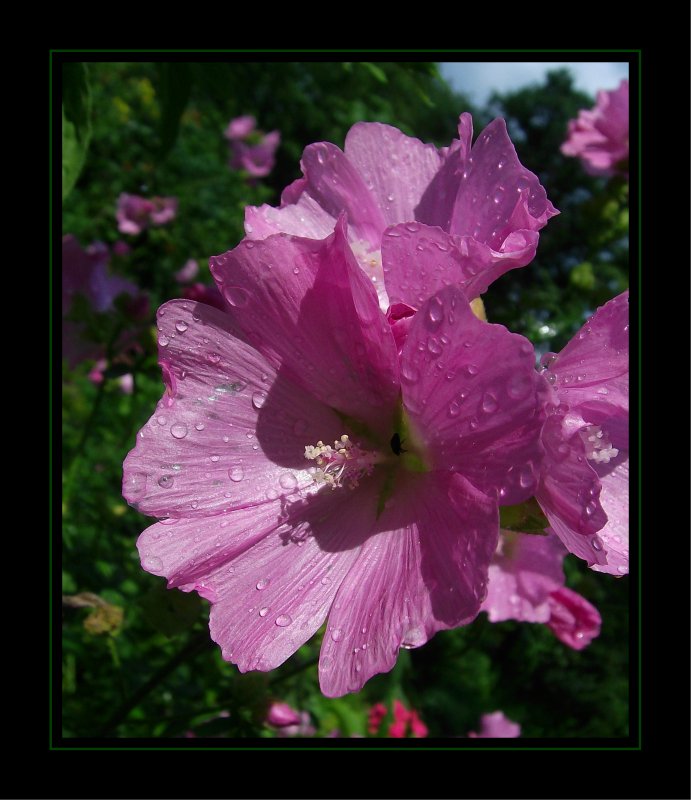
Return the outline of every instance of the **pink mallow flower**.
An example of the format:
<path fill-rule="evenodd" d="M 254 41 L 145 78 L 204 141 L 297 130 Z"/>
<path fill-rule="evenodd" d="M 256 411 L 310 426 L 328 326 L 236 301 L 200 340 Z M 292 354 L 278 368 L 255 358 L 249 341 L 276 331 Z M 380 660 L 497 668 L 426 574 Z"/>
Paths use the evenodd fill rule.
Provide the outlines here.
<path fill-rule="evenodd" d="M 104 346 L 88 340 L 85 322 L 69 318 L 73 313 L 77 296 L 81 296 L 86 302 L 88 309 L 97 314 L 113 312 L 115 299 L 122 294 L 136 296 L 139 290 L 133 283 L 117 275 L 110 274 L 108 267 L 110 256 L 107 246 L 99 242 L 95 242 L 84 250 L 73 235 L 65 235 L 62 242 L 62 322 L 63 355 L 72 367 L 86 359 L 97 359 L 104 354 Z"/>
<path fill-rule="evenodd" d="M 280 142 L 280 132 L 276 130 L 269 133 L 261 135 L 256 143 L 250 141 L 234 140 L 230 142 L 231 156 L 229 163 L 229 168 L 245 170 L 253 178 L 259 178 L 267 176 L 275 166 L 275 154 Z"/>
<path fill-rule="evenodd" d="M 628 572 L 628 526 L 629 468 L 628 464 L 629 350 L 629 299 L 627 290 L 599 308 L 559 354 L 546 354 L 542 359 L 545 376 L 553 391 L 547 409 L 550 413 L 542 434 L 545 456 L 542 473 L 536 496 L 553 530 L 570 552 L 587 561 L 594 570 L 620 576 Z"/>
<path fill-rule="evenodd" d="M 534 369 L 534 349 L 527 339 L 475 317 L 461 288 L 448 286 L 435 293 L 414 316 L 399 354 L 390 323 L 379 307 L 376 292 L 352 255 L 343 219 L 323 242 L 280 234 L 261 241 L 246 240 L 228 253 L 211 259 L 211 268 L 233 315 L 190 301 L 170 301 L 158 311 L 158 344 L 166 391 L 124 463 L 123 496 L 142 513 L 159 518 L 137 541 L 144 570 L 167 577 L 169 587 L 198 592 L 212 603 L 209 628 L 224 657 L 244 671 L 276 669 L 327 622 L 321 646 L 319 677 L 323 693 L 332 697 L 359 690 L 370 677 L 393 668 L 400 648 L 420 647 L 436 632 L 472 622 L 485 596 L 488 570 L 498 539 L 498 502 L 519 503 L 533 495 L 540 470 L 545 381 Z"/>
<path fill-rule="evenodd" d="M 393 711 L 394 721 L 389 727 L 388 733 L 391 738 L 406 738 L 409 731 L 414 738 L 425 738 L 428 734 L 428 728 L 422 721 L 415 710 L 409 710 L 398 700 L 394 700 Z"/>
<path fill-rule="evenodd" d="M 415 308 L 445 284 L 460 283 L 471 300 L 484 292 L 496 278 L 513 268 L 524 266 L 534 258 L 540 229 L 557 213 L 536 176 L 520 164 L 503 119 L 496 119 L 485 128 L 472 146 L 472 116 L 463 112 L 458 126 L 459 138 L 442 150 L 407 136 L 397 129 L 381 123 L 356 123 L 347 134 L 344 151 L 326 141 L 307 146 L 300 163 L 304 176 L 284 189 L 279 209 L 266 205 L 245 209 L 245 232 L 250 239 L 262 239 L 279 232 L 319 239 L 331 234 L 340 214 L 345 211 L 348 218 L 347 239 L 362 269 L 376 287 L 383 311 L 392 303 L 404 303 Z M 418 267 L 421 250 L 427 253 L 425 268 Z M 387 273 L 387 250 L 390 266 Z"/>
<path fill-rule="evenodd" d="M 175 273 L 174 277 L 177 282 L 182 284 L 189 283 L 196 277 L 199 271 L 199 267 L 198 262 L 194 259 L 188 259 L 180 270 Z"/>
<path fill-rule="evenodd" d="M 232 141 L 245 139 L 256 130 L 256 120 L 254 116 L 250 115 L 245 115 L 232 119 L 229 123 L 223 136 Z"/>
<path fill-rule="evenodd" d="M 151 225 L 161 226 L 175 218 L 178 206 L 178 200 L 174 197 L 161 197 L 145 198 L 140 196 L 123 193 L 118 198 L 116 216 L 119 232 L 135 236 Z"/>
<path fill-rule="evenodd" d="M 502 530 L 498 547 L 489 570 L 488 594 L 482 606 L 492 623 L 512 620 L 546 624 L 561 642 L 577 650 L 583 649 L 600 634 L 601 618 L 596 608 L 583 597 L 564 586 L 565 580 L 562 563 L 567 551 L 556 536 L 550 532 L 547 536 L 519 533 Z"/>
<path fill-rule="evenodd" d="M 468 738 L 515 738 L 520 737 L 521 731 L 521 726 L 507 718 L 500 710 L 492 713 L 482 715 L 481 720 L 481 729 L 479 733 L 473 732 L 468 733 Z"/>
<path fill-rule="evenodd" d="M 274 702 L 270 707 L 266 719 L 266 723 L 277 730 L 277 736 L 284 738 L 299 736 L 304 737 L 313 737 L 316 732 L 308 712 L 298 712 L 286 703 L 278 702 Z"/>
<path fill-rule="evenodd" d="M 624 79 L 616 90 L 608 91 L 598 90 L 596 106 L 591 110 L 581 110 L 577 119 L 571 120 L 568 125 L 568 137 L 561 147 L 561 152 L 565 155 L 580 158 L 587 174 L 599 176 L 611 176 L 617 173 L 628 175 L 629 140 L 629 91 L 628 80 Z"/>

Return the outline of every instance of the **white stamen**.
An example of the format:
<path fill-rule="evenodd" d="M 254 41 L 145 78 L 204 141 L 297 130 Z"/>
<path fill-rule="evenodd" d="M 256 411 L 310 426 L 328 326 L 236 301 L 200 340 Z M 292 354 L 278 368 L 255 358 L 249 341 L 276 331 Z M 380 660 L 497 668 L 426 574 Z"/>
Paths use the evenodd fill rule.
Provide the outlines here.
<path fill-rule="evenodd" d="M 613 447 L 611 442 L 604 434 L 603 430 L 598 426 L 590 425 L 580 430 L 581 437 L 585 445 L 586 455 L 588 459 L 597 463 L 607 464 L 612 459 L 616 457 L 619 453 L 618 449 Z"/>
<path fill-rule="evenodd" d="M 315 446 L 311 445 L 305 446 L 305 459 L 316 461 L 317 467 L 312 474 L 314 482 L 320 484 L 328 484 L 334 489 L 343 485 L 344 476 L 347 480 L 347 484 L 351 489 L 359 486 L 359 479 L 371 473 L 375 464 L 380 460 L 379 454 L 363 450 L 349 439 L 349 435 L 343 434 L 339 439 L 334 441 L 333 447 L 326 445 L 320 440 Z"/>

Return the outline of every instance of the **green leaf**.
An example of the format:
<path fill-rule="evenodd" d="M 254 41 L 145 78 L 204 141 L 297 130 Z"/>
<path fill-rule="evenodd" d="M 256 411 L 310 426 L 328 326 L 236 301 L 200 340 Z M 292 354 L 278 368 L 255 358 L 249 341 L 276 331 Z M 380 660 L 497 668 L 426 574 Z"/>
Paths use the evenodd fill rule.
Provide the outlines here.
<path fill-rule="evenodd" d="M 83 167 L 92 133 L 92 98 L 86 64 L 79 62 L 63 63 L 62 142 L 62 196 L 63 202 L 74 186 Z"/>
<path fill-rule="evenodd" d="M 164 584 L 159 584 L 149 591 L 141 600 L 141 605 L 143 616 L 150 624 L 167 637 L 175 636 L 188 628 L 198 619 L 201 609 L 201 602 L 199 596 L 193 593 L 186 593 L 176 590 L 167 590 Z"/>
<path fill-rule="evenodd" d="M 162 62 L 158 64 L 159 79 L 158 94 L 161 111 L 159 132 L 160 138 L 159 157 L 163 158 L 171 150 L 178 136 L 181 116 L 187 105 L 190 96 L 192 80 L 190 64 L 182 62 Z"/>
<path fill-rule="evenodd" d="M 380 67 L 375 64 L 371 62 L 361 62 L 362 66 L 366 68 L 375 79 L 381 83 L 385 84 L 389 82 L 386 74 Z"/>
<path fill-rule="evenodd" d="M 507 530 L 540 535 L 546 535 L 545 530 L 550 524 L 534 497 L 528 501 L 517 505 L 500 507 L 500 527 Z"/>

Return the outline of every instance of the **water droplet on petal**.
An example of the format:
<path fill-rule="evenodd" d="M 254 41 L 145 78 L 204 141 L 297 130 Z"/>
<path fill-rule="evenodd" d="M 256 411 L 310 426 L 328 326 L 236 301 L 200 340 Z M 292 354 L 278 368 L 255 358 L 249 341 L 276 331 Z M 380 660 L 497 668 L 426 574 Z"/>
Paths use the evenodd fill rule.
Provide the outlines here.
<path fill-rule="evenodd" d="M 321 584 L 323 585 L 327 585 L 331 583 L 331 578 L 327 577 L 325 577 L 321 579 Z"/>
<path fill-rule="evenodd" d="M 259 611 L 259 616 L 261 617 L 265 617 L 268 613 L 270 609 L 269 607 L 262 607 Z"/>
<path fill-rule="evenodd" d="M 481 406 L 483 413 L 492 413 L 496 411 L 498 407 L 497 398 L 490 392 L 488 391 L 484 394 Z"/>
<path fill-rule="evenodd" d="M 244 472 L 242 468 L 238 466 L 234 466 L 236 467 L 231 468 L 228 473 L 231 480 L 235 482 L 239 482 L 243 480 L 244 476 Z"/>
<path fill-rule="evenodd" d="M 416 382 L 419 378 L 419 373 L 416 367 L 408 361 L 406 359 L 401 366 L 401 374 L 404 379 L 410 383 Z"/>
<path fill-rule="evenodd" d="M 285 627 L 289 625 L 293 622 L 292 618 L 288 614 L 283 614 L 276 618 L 275 624 L 280 627 Z"/>
<path fill-rule="evenodd" d="M 175 326 L 176 330 L 180 333 L 184 333 L 188 328 L 188 323 L 183 320 L 178 320 L 175 324 Z"/>
<path fill-rule="evenodd" d="M 200 422 L 199 422 L 195 424 L 195 428 L 197 431 L 201 431 L 204 430 L 205 426 L 204 423 Z"/>
<path fill-rule="evenodd" d="M 265 403 L 267 398 L 267 393 L 263 391 L 255 391 L 252 396 L 252 402 L 253 406 L 257 409 L 261 409 Z"/>
<path fill-rule="evenodd" d="M 234 307 L 245 307 L 249 301 L 249 293 L 241 287 L 225 286 L 223 288 L 223 294 L 230 305 Z"/>
<path fill-rule="evenodd" d="M 471 377 L 473 377 L 478 374 L 479 370 L 479 368 L 474 364 L 469 364 L 465 366 L 465 372 Z"/>
<path fill-rule="evenodd" d="M 592 547 L 596 552 L 600 552 L 603 548 L 602 545 L 602 541 L 597 536 L 593 536 L 590 541 Z"/>
<path fill-rule="evenodd" d="M 269 583 L 269 579 L 260 579 L 256 584 L 256 589 L 258 590 L 262 590 L 267 587 Z"/>
<path fill-rule="evenodd" d="M 218 364 L 221 358 L 220 354 L 216 353 L 217 352 L 213 352 L 208 354 L 207 358 L 210 363 L 216 365 L 214 364 Z"/>
<path fill-rule="evenodd" d="M 172 487 L 174 483 L 174 477 L 170 475 L 165 475 L 158 479 L 158 485 L 163 488 L 168 489 Z"/>
<path fill-rule="evenodd" d="M 274 489 L 272 488 L 267 490 L 266 495 L 267 499 L 271 500 L 275 500 L 279 495 L 279 493 Z"/>
<path fill-rule="evenodd" d="M 170 431 L 173 437 L 177 439 L 185 438 L 188 432 L 188 429 L 186 425 L 182 423 L 176 423 L 171 426 Z"/>
<path fill-rule="evenodd" d="M 442 323 L 444 315 L 444 310 L 442 302 L 437 297 L 433 297 L 429 303 L 427 314 L 428 326 L 434 329 L 438 327 Z"/>
<path fill-rule="evenodd" d="M 297 484 L 297 479 L 292 473 L 288 472 L 282 474 L 279 479 L 279 483 L 281 487 L 287 490 L 290 490 L 295 488 Z"/>
<path fill-rule="evenodd" d="M 148 556 L 143 559 L 142 565 L 144 569 L 150 572 L 158 573 L 163 570 L 163 563 L 161 559 L 157 557 L 153 556 Z"/>
<path fill-rule="evenodd" d="M 342 636 L 342 630 L 338 628 L 336 628 L 331 631 L 331 637 L 334 642 L 337 642 L 341 640 Z"/>
<path fill-rule="evenodd" d="M 210 460 L 215 463 L 219 461 L 220 460 L 220 456 L 216 454 L 214 454 L 210 456 Z"/>
<path fill-rule="evenodd" d="M 161 347 L 165 347 L 168 346 L 170 341 L 168 337 L 161 333 L 158 337 L 158 343 Z"/>

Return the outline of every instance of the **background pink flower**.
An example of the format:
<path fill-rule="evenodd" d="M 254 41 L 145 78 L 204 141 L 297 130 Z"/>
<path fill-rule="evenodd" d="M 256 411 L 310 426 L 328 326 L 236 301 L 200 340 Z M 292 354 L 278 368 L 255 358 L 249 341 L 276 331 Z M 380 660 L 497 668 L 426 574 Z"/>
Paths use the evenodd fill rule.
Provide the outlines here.
<path fill-rule="evenodd" d="M 468 738 L 515 738 L 520 737 L 521 731 L 521 726 L 507 718 L 500 710 L 492 713 L 482 715 L 481 720 L 481 728 L 479 733 L 473 732 L 468 733 Z"/>
<path fill-rule="evenodd" d="M 161 197 L 145 198 L 140 196 L 123 193 L 118 198 L 116 214 L 119 232 L 131 235 L 137 235 L 152 224 L 158 226 L 166 224 L 176 217 L 178 202 L 176 197 Z"/>
<path fill-rule="evenodd" d="M 577 119 L 570 121 L 568 127 L 568 137 L 561 147 L 561 152 L 565 155 L 580 158 L 584 168 L 588 174 L 609 176 L 620 173 L 628 177 L 629 138 L 629 91 L 628 80 L 624 79 L 616 90 L 608 91 L 600 90 L 597 94 L 597 101 L 593 110 L 581 110 Z"/>

